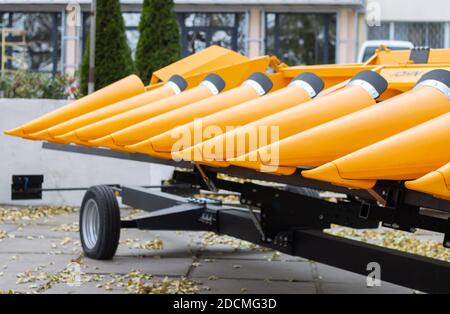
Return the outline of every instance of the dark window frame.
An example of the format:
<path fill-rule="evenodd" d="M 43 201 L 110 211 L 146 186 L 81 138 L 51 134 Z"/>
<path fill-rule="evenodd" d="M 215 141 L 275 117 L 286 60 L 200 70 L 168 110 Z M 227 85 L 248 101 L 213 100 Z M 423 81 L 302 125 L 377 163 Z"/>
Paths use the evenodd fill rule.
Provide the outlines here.
<path fill-rule="evenodd" d="M 62 54 L 61 43 L 61 32 L 58 28 L 61 26 L 61 22 L 63 17 L 62 13 L 58 11 L 53 12 L 45 11 L 0 11 L 0 14 L 8 14 L 8 18 L 7 25 L 4 23 L 2 23 L 4 27 L 12 28 L 14 14 L 46 14 L 52 16 L 52 30 L 51 34 L 53 51 L 51 56 L 53 65 L 51 71 L 40 70 L 36 70 L 30 69 L 30 71 L 36 72 L 47 73 L 51 74 L 53 77 L 62 70 L 62 59 L 61 52 Z M 10 70 L 14 68 L 12 68 L 12 60 L 7 60 L 5 68 Z M 12 47 L 5 48 L 8 50 L 7 54 L 12 55 Z M 60 70 L 58 70 L 58 62 L 60 66 Z M 58 23 L 58 15 L 59 19 L 60 23 Z M 7 37 L 11 38 L 11 34 Z"/>
<path fill-rule="evenodd" d="M 207 47 L 210 43 L 211 36 L 216 32 L 222 30 L 231 32 L 231 49 L 238 52 L 239 16 L 240 14 L 245 16 L 246 12 L 232 11 L 234 12 L 207 11 L 190 11 L 188 12 L 177 12 L 178 24 L 179 24 L 181 40 L 182 52 L 183 57 L 190 55 L 190 53 L 188 50 L 188 43 L 187 36 L 189 31 L 201 31 L 207 33 L 206 37 L 208 42 L 207 43 Z M 185 23 L 186 16 L 190 14 L 234 14 L 234 26 L 186 26 Z"/>
<path fill-rule="evenodd" d="M 82 44 L 81 42 L 82 50 L 82 59 L 83 57 L 85 52 L 86 46 L 86 42 L 88 35 L 89 37 L 90 29 L 88 24 L 88 20 L 91 14 L 90 12 L 86 11 L 87 12 L 82 12 L 82 34 L 81 38 Z M 135 31 L 139 32 L 139 23 L 135 26 L 126 26 L 126 22 L 125 25 L 125 35 L 127 31 Z M 127 13 L 142 14 L 142 11 L 124 11 L 122 12 L 122 16 L 123 18 L 123 14 Z M 134 59 L 134 55 L 132 55 L 133 60 Z"/>
<path fill-rule="evenodd" d="M 278 56 L 281 55 L 280 50 L 280 24 L 279 26 L 280 15 L 312 15 L 323 18 L 324 26 L 324 44 L 323 53 L 321 57 L 322 61 L 322 64 L 336 63 L 336 52 L 334 55 L 334 60 L 330 60 L 330 36 L 329 32 L 331 23 L 331 19 L 334 15 L 336 26 L 336 33 L 337 31 L 338 17 L 336 12 L 323 13 L 305 12 L 287 12 L 269 11 L 265 11 L 264 14 L 264 34 L 266 34 L 264 37 L 264 48 L 266 54 L 273 54 Z M 268 45 L 268 39 L 267 35 L 268 25 L 268 16 L 272 14 L 275 15 L 275 18 L 273 34 L 273 49 L 269 50 L 267 49 Z M 337 49 L 337 42 L 335 47 Z M 336 37 L 337 39 L 337 32 Z"/>
<path fill-rule="evenodd" d="M 412 42 L 415 46 L 425 46 L 436 49 L 445 48 L 445 21 L 395 21 L 387 20 L 381 22 L 381 27 L 387 27 L 387 36 L 376 36 L 380 34 L 374 32 L 378 26 L 367 26 L 366 31 L 366 36 L 367 40 L 393 40 L 408 41 Z M 423 27 L 424 35 L 423 39 L 424 43 L 418 43 L 412 37 L 407 38 L 403 38 L 397 34 L 399 26 L 403 26 L 408 25 L 417 24 Z M 440 36 L 442 36 L 442 42 L 437 45 L 432 45 L 430 44 L 433 31 L 429 29 L 433 26 L 439 26 L 441 30 Z"/>

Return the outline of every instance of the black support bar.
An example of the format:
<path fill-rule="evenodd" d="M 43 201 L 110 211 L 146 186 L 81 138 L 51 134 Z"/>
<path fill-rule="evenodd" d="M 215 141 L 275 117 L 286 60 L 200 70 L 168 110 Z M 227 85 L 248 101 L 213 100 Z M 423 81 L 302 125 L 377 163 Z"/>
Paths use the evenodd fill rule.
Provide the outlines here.
<path fill-rule="evenodd" d="M 280 224 L 279 235 L 271 240 L 262 236 L 250 214 L 249 211 L 233 207 L 227 207 L 207 202 L 197 201 L 181 198 L 165 193 L 135 188 L 124 188 L 125 194 L 124 203 L 130 205 L 139 203 L 152 213 L 143 217 L 121 223 L 123 227 L 151 230 L 175 230 L 210 231 L 231 236 L 292 255 L 309 259 L 363 275 L 369 275 L 367 268 L 370 263 L 377 263 L 380 268 L 381 280 L 408 287 L 425 292 L 438 293 L 450 293 L 450 263 L 354 240 L 343 238 L 325 233 L 321 230 L 313 230 L 305 226 L 300 229 L 295 227 L 303 221 L 292 221 L 291 225 L 285 224 Z M 255 218 L 261 222 L 261 216 L 259 212 L 254 212 Z M 293 217 L 285 217 L 285 221 L 291 221 Z M 303 217 L 298 216 L 308 221 L 308 216 Z M 164 208 L 160 208 L 170 204 L 174 205 Z"/>
<path fill-rule="evenodd" d="M 200 231 L 207 230 L 205 224 L 201 223 L 200 219 L 202 215 L 204 208 L 203 206 L 192 204 L 183 204 L 155 211 L 144 217 L 133 220 L 137 228 L 148 230 L 177 230 Z"/>
<path fill-rule="evenodd" d="M 248 214 L 237 211 L 228 210 L 220 212 L 218 229 L 220 233 L 232 236 L 264 246 L 276 249 L 285 253 L 305 258 L 363 275 L 368 275 L 367 264 L 374 262 L 380 264 L 381 280 L 408 287 L 421 291 L 432 293 L 450 293 L 450 263 L 434 259 L 420 256 L 362 242 L 335 236 L 316 230 L 293 230 L 292 246 L 287 248 L 262 242 L 261 238 Z"/>
<path fill-rule="evenodd" d="M 180 204 L 185 203 L 185 198 L 170 194 L 158 191 L 157 189 L 148 189 L 137 187 L 133 187 L 123 186 L 121 192 L 122 202 L 134 208 L 140 209 L 150 212 L 175 206 Z"/>
<path fill-rule="evenodd" d="M 346 189 L 346 188 L 337 186 L 324 182 L 308 179 L 301 176 L 301 169 L 297 170 L 295 174 L 288 176 L 282 176 L 259 172 L 249 169 L 231 166 L 224 168 L 218 168 L 203 166 L 204 170 L 211 173 L 219 173 L 246 179 L 250 178 L 257 180 L 279 183 L 311 188 L 324 191 L 330 191 L 353 196 L 368 200 L 375 200 L 367 191 L 363 190 Z M 84 147 L 76 145 L 67 145 L 44 142 L 42 147 L 45 149 L 77 153 L 135 161 L 166 165 L 188 169 L 194 169 L 193 164 L 189 162 L 178 162 L 153 157 L 143 154 L 137 154 L 114 151 L 109 149 Z M 430 195 L 406 189 L 405 202 L 411 205 L 432 208 L 450 213 L 450 202 L 445 200 L 438 199 Z M 395 188 L 405 188 L 400 185 L 396 185 Z"/>
<path fill-rule="evenodd" d="M 420 256 L 344 238 L 338 237 L 320 232 L 316 231 L 297 231 L 295 234 L 295 243 L 294 254 L 301 257 L 364 275 L 368 275 L 367 264 L 374 262 L 380 264 L 381 280 L 412 288 L 421 291 L 432 293 L 450 293 L 450 266 L 448 262 Z"/>

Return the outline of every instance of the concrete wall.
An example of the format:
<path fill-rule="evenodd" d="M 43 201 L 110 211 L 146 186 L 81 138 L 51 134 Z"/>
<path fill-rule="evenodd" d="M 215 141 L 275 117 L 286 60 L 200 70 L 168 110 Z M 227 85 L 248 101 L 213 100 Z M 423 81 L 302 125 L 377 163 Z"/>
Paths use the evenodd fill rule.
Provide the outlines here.
<path fill-rule="evenodd" d="M 354 10 L 350 9 L 343 9 L 339 11 L 338 18 L 338 23 L 337 44 L 337 48 L 336 63 L 351 63 L 355 62 L 356 58 L 357 48 L 357 25 L 358 21 L 357 18 L 357 14 Z"/>
<path fill-rule="evenodd" d="M 11 179 L 13 174 L 44 174 L 44 187 L 50 188 L 63 187 L 85 187 L 98 184 L 158 185 L 162 179 L 169 178 L 172 172 L 172 167 L 163 166 L 131 161 L 47 150 L 41 148 L 43 142 L 26 140 L 16 137 L 7 136 L 2 133 L 0 135 L 0 204 L 34 205 L 39 204 L 80 206 L 84 192 L 45 192 L 41 201 L 11 201 Z M 68 102 L 56 100 L 0 99 L 0 132 L 16 127 L 60 106 Z"/>
<path fill-rule="evenodd" d="M 262 35 L 263 30 L 262 29 L 262 23 L 261 19 L 262 12 L 259 7 L 252 7 L 249 11 L 249 16 L 248 31 L 247 29 L 248 35 L 248 56 L 253 58 L 261 55 L 265 52 L 262 51 L 262 44 L 263 40 Z"/>
<path fill-rule="evenodd" d="M 381 12 L 381 20 L 386 21 L 404 21 L 427 22 L 441 22 L 450 21 L 450 1 L 446 0 L 426 0 L 428 1 L 419 0 L 368 0 L 368 3 L 374 2 L 380 5 Z"/>

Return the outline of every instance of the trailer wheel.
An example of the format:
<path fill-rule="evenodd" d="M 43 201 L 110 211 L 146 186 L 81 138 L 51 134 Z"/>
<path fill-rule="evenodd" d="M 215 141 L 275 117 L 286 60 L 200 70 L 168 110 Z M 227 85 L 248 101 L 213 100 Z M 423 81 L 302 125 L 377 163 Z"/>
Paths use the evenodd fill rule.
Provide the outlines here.
<path fill-rule="evenodd" d="M 89 188 L 85 194 L 81 206 L 79 223 L 80 229 L 80 237 L 83 250 L 86 256 L 98 260 L 112 259 L 115 254 L 119 243 L 121 223 L 120 216 L 120 212 L 117 200 L 113 190 L 107 186 L 100 185 Z"/>

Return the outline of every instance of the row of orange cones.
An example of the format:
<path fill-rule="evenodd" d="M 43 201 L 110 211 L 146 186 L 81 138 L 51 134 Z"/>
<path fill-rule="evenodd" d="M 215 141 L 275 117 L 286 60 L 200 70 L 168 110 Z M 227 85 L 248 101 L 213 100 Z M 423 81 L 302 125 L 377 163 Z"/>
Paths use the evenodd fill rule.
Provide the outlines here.
<path fill-rule="evenodd" d="M 374 71 L 363 71 L 341 86 L 323 90 L 325 83 L 313 73 L 303 73 L 292 80 L 287 86 L 278 73 L 268 75 L 257 71 L 243 82 L 215 74 L 207 75 L 198 86 L 189 86 L 183 77 L 176 75 L 163 85 L 146 92 L 142 83 L 137 77 L 131 76 L 95 93 L 98 100 L 92 107 L 92 98 L 87 97 L 6 133 L 12 135 L 61 143 L 72 143 L 88 146 L 100 146 L 123 151 L 139 152 L 162 158 L 184 159 L 219 167 L 233 165 L 290 176 L 298 167 L 317 167 L 301 173 L 306 177 L 352 188 L 370 189 L 380 180 L 415 180 L 406 182 L 406 187 L 450 200 L 450 121 L 450 71 L 434 70 L 422 76 L 413 89 L 377 102 L 390 83 Z M 177 134 L 194 134 L 199 127 L 200 137 L 193 136 L 180 142 Z M 215 132 L 206 132 L 211 127 L 216 127 Z M 249 141 L 256 134 L 257 141 Z"/>

